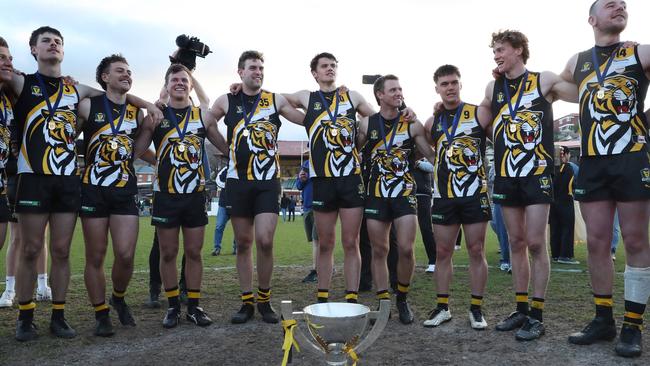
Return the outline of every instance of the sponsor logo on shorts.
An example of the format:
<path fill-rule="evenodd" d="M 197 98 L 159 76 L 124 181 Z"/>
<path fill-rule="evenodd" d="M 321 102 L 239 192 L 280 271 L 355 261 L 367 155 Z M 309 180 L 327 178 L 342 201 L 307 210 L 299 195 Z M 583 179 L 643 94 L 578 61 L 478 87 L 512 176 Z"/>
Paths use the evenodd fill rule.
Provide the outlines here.
<path fill-rule="evenodd" d="M 493 196 L 494 199 L 506 199 L 506 195 L 504 194 L 502 194 L 494 193 Z"/>
<path fill-rule="evenodd" d="M 324 205 L 325 204 L 321 201 L 318 201 L 314 200 L 313 202 L 312 200 L 312 205 L 315 206 L 319 206 L 319 207 Z"/>
<path fill-rule="evenodd" d="M 444 218 L 444 215 L 436 214 L 432 214 L 432 219 L 441 220 L 445 219 Z"/>
<path fill-rule="evenodd" d="M 152 221 L 157 222 L 163 223 L 167 223 L 169 220 L 168 218 L 153 216 L 152 217 Z"/>
<path fill-rule="evenodd" d="M 481 197 L 480 202 L 482 210 L 483 209 L 489 208 L 489 202 L 487 197 Z"/>
<path fill-rule="evenodd" d="M 583 195 L 587 192 L 583 189 L 574 189 L 574 194 L 577 195 Z"/>
<path fill-rule="evenodd" d="M 409 204 L 413 205 L 417 205 L 417 198 L 414 196 L 408 196 L 408 200 Z"/>
<path fill-rule="evenodd" d="M 375 209 L 365 209 L 364 212 L 370 214 L 379 214 L 379 210 Z"/>
<path fill-rule="evenodd" d="M 364 191 L 364 187 L 363 184 L 359 184 L 358 187 L 358 193 L 359 195 L 363 195 L 365 190 Z"/>
<path fill-rule="evenodd" d="M 94 212 L 96 211 L 96 207 L 88 206 L 83 206 L 82 204 L 81 209 L 81 211 L 86 212 Z"/>
<path fill-rule="evenodd" d="M 642 182 L 646 183 L 650 182 L 650 170 L 649 168 L 645 168 L 640 171 L 642 179 L 641 177 Z"/>
<path fill-rule="evenodd" d="M 18 205 L 23 206 L 36 207 L 40 207 L 42 202 L 38 201 L 22 200 L 18 200 Z"/>
<path fill-rule="evenodd" d="M 546 190 L 550 189 L 551 187 L 550 183 L 551 183 L 550 177 L 544 176 L 540 178 L 539 177 L 540 187 L 541 189 Z"/>

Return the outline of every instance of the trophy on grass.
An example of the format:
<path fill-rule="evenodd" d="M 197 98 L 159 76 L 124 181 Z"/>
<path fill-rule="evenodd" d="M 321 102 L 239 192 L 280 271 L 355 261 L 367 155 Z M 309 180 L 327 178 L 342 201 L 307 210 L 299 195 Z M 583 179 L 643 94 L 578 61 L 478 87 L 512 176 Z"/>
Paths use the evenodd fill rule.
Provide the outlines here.
<path fill-rule="evenodd" d="M 286 363 L 291 346 L 303 345 L 308 350 L 320 356 L 325 355 L 325 361 L 327 365 L 346 365 L 349 357 L 355 364 L 358 359 L 358 355 L 375 342 L 386 325 L 390 314 L 390 300 L 380 300 L 379 311 L 371 311 L 367 306 L 351 303 L 320 303 L 307 306 L 300 312 L 293 312 L 291 301 L 282 301 L 281 308 L 285 330 L 285 341 L 283 347 L 285 354 L 283 365 Z M 309 333 L 311 337 L 307 337 L 302 331 L 298 323 L 301 317 L 307 325 Z M 366 329 L 371 319 L 375 321 L 373 327 L 366 333 Z"/>

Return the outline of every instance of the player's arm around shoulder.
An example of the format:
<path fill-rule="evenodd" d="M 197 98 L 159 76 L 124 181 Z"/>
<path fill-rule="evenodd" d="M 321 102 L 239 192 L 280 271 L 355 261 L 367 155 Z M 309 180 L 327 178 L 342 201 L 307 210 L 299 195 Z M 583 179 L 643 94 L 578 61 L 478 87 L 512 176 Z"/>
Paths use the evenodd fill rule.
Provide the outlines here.
<path fill-rule="evenodd" d="M 281 94 L 276 94 L 276 97 L 275 97 L 279 113 L 284 117 L 291 122 L 299 125 L 303 125 L 305 116 L 305 114 L 297 109 Z"/>
<path fill-rule="evenodd" d="M 423 126 L 424 130 L 425 137 L 430 145 L 434 147 L 434 143 L 432 133 L 434 127 L 435 121 L 435 115 L 431 115 L 425 122 L 424 127 Z"/>
<path fill-rule="evenodd" d="M 76 132 L 77 136 L 81 133 L 86 122 L 88 121 L 90 112 L 90 106 L 91 104 L 90 99 L 86 98 L 87 99 L 82 99 L 78 106 L 77 110 L 78 116 L 76 128 Z"/>
<path fill-rule="evenodd" d="M 357 134 L 357 139 L 356 143 L 358 148 L 360 149 L 364 146 L 367 141 L 368 124 L 369 118 L 368 116 L 364 116 L 360 119 L 359 124 L 359 126 Z"/>
<path fill-rule="evenodd" d="M 637 52 L 638 56 L 647 78 L 650 79 L 650 44 L 646 44 L 642 45 L 637 46 Z"/>
<path fill-rule="evenodd" d="M 286 98 L 289 103 L 295 108 L 307 109 L 309 103 L 310 91 L 306 90 L 301 90 L 294 93 L 282 93 L 282 96 Z"/>
<path fill-rule="evenodd" d="M 202 110 L 204 124 L 206 129 L 206 134 L 208 139 L 219 151 L 225 155 L 228 153 L 228 149 L 226 141 L 222 134 L 219 132 L 217 122 L 223 118 L 227 112 L 228 108 L 228 99 L 227 95 L 221 95 L 214 103 L 210 109 Z"/>
<path fill-rule="evenodd" d="M 363 117 L 368 117 L 376 113 L 374 109 L 365 99 L 361 94 L 355 91 L 351 90 L 349 93 L 350 99 L 352 103 L 356 108 L 357 112 Z"/>
<path fill-rule="evenodd" d="M 542 92 L 545 98 L 551 103 L 557 100 L 561 100 L 573 103 L 577 103 L 578 99 L 578 89 L 573 80 L 568 80 L 550 71 L 543 71 L 540 76 L 541 80 Z"/>
<path fill-rule="evenodd" d="M 415 142 L 417 148 L 428 161 L 433 165 L 435 162 L 435 155 L 434 151 L 431 146 L 432 145 L 430 141 L 427 137 L 431 133 L 427 133 L 425 128 L 420 121 L 416 119 L 409 126 L 411 134 L 414 138 Z"/>

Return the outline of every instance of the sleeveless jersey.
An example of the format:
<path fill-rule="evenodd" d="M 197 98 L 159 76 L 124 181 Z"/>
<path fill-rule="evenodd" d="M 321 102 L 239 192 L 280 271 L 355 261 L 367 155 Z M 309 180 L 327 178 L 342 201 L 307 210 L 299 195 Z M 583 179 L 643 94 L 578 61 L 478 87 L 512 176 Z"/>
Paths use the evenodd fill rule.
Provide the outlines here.
<path fill-rule="evenodd" d="M 18 173 L 31 173 L 49 175 L 78 175 L 77 167 L 75 141 L 76 133 L 77 109 L 79 98 L 76 88 L 72 85 L 63 85 L 59 106 L 52 117 L 45 99 L 48 95 L 52 108 L 59 96 L 59 88 L 63 78 L 53 78 L 41 75 L 47 90 L 42 90 L 35 73 L 25 76 L 23 89 L 16 103 L 16 117 L 17 127 L 21 134 L 21 145 L 18 160 Z"/>
<path fill-rule="evenodd" d="M 6 194 L 6 178 L 7 180 L 6 170 L 11 152 L 11 139 L 10 128 L 12 128 L 14 117 L 13 108 L 9 99 L 4 93 L 0 92 L 0 113 L 2 116 L 0 120 L 0 194 Z"/>
<path fill-rule="evenodd" d="M 227 178 L 255 181 L 278 179 L 280 175 L 280 170 L 277 140 L 281 123 L 275 102 L 275 94 L 262 91 L 256 110 L 252 112 L 256 96 L 250 96 L 243 94 L 245 109 L 242 105 L 241 95 L 228 94 L 229 107 L 224 120 L 227 127 L 227 141 L 229 145 L 229 157 Z M 249 125 L 245 123 L 244 113 L 252 114 Z"/>
<path fill-rule="evenodd" d="M 552 173 L 554 164 L 553 159 L 554 154 L 553 133 L 553 115 L 551 105 L 542 95 L 540 81 L 540 74 L 535 72 L 529 72 L 527 79 L 524 83 L 520 83 L 522 76 L 513 80 L 506 79 L 511 99 L 510 103 L 514 109 L 518 97 L 520 84 L 524 85 L 524 92 L 514 120 L 511 120 L 506 94 L 503 84 L 504 76 L 495 81 L 491 107 L 494 118 L 493 123 L 493 132 L 495 171 L 496 175 L 502 177 L 525 177 L 539 175 L 546 173 Z"/>
<path fill-rule="evenodd" d="M 309 158 L 310 164 L 310 177 L 341 177 L 351 175 L 359 175 L 361 171 L 359 154 L 356 145 L 356 131 L 357 127 L 356 116 L 356 109 L 350 99 L 349 93 L 340 94 L 338 104 L 338 114 L 334 117 L 336 121 L 331 122 L 330 115 L 335 113 L 336 105 L 333 101 L 336 91 L 322 93 L 329 106 L 329 114 L 327 110 L 328 105 L 324 105 L 318 91 L 310 93 L 304 124 L 309 138 L 310 154 Z"/>
<path fill-rule="evenodd" d="M 387 198 L 392 198 L 415 195 L 416 191 L 415 181 L 410 170 L 415 168 L 415 144 L 409 129 L 410 124 L 405 120 L 404 116 L 400 116 L 395 130 L 393 133 L 394 121 L 382 121 L 381 114 L 377 113 L 369 117 L 367 134 L 368 140 L 363 150 L 363 158 L 368 159 L 369 175 L 367 187 L 367 195 L 372 197 Z M 384 123 L 384 132 L 386 136 L 386 144 L 382 137 L 380 123 Z M 389 143 L 394 133 L 393 143 L 387 151 L 385 145 Z"/>
<path fill-rule="evenodd" d="M 484 162 L 486 135 L 478 120 L 477 112 L 478 106 L 470 104 L 464 104 L 453 139 L 450 146 L 443 128 L 442 119 L 444 113 L 447 123 L 448 131 L 451 135 L 456 110 L 445 110 L 435 115 L 431 133 L 436 153 L 436 163 L 434 167 L 434 197 L 447 198 L 470 197 L 487 192 L 487 186 Z M 450 147 L 452 152 L 449 157 Z"/>
<path fill-rule="evenodd" d="M 648 135 L 648 122 L 644 114 L 644 103 L 649 83 L 639 59 L 636 47 L 620 48 L 616 44 L 608 47 L 596 47 L 597 65 L 593 64 L 592 49 L 579 53 L 573 81 L 579 86 L 579 103 L 581 138 L 581 155 L 586 156 L 600 156 L 642 151 L 647 151 Z M 604 85 L 600 86 L 595 68 L 599 68 L 602 74 L 610 57 L 615 50 L 616 52 L 606 75 L 602 75 Z"/>
<path fill-rule="evenodd" d="M 109 187 L 125 188 L 130 191 L 137 192 L 137 179 L 134 173 L 133 161 L 134 145 L 135 136 L 139 126 L 137 120 L 138 108 L 127 103 L 123 121 L 119 127 L 120 113 L 123 107 L 108 100 L 111 115 L 107 115 L 104 105 L 105 95 L 91 98 L 90 114 L 88 120 L 83 127 L 85 159 L 85 169 L 82 181 L 86 184 Z M 111 121 L 118 132 L 114 135 L 111 126 Z M 113 121 L 108 120 L 113 116 Z"/>
<path fill-rule="evenodd" d="M 155 128 L 153 136 L 153 142 L 156 150 L 157 164 L 156 178 L 154 182 L 154 190 L 174 194 L 184 194 L 204 191 L 205 177 L 203 162 L 204 140 L 206 134 L 199 107 L 191 107 L 190 114 L 186 116 L 187 108 L 178 109 L 170 108 L 165 111 L 165 119 Z M 175 122 L 169 120 L 169 113 L 173 114 L 178 123 L 178 128 L 182 131 L 186 128 L 186 133 L 181 141 Z"/>

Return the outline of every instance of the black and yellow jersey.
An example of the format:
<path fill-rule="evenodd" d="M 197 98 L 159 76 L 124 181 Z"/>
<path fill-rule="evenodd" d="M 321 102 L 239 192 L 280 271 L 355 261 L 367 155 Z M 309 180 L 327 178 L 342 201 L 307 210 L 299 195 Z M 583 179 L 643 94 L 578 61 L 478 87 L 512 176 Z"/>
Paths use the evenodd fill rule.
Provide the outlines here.
<path fill-rule="evenodd" d="M 280 169 L 277 142 L 278 135 L 281 124 L 275 101 L 275 94 L 263 90 L 260 95 L 250 96 L 246 95 L 242 92 L 237 95 L 228 94 L 229 107 L 224 120 L 227 127 L 227 142 L 229 146 L 229 157 L 227 178 L 253 181 L 278 179 L 280 175 Z M 249 123 L 246 122 L 245 113 L 250 117 Z"/>
<path fill-rule="evenodd" d="M 107 99 L 104 94 L 90 99 L 90 111 L 88 120 L 84 125 L 82 130 L 84 138 L 85 166 L 82 183 L 110 187 L 125 188 L 135 193 L 137 189 L 137 179 L 134 173 L 133 160 L 135 137 L 139 126 L 137 120 L 138 108 L 130 104 L 120 105 L 114 103 Z M 105 110 L 105 100 L 108 105 L 110 112 Z"/>
<path fill-rule="evenodd" d="M 64 85 L 62 78 L 54 78 L 41 75 L 46 90 L 42 90 L 36 74 L 25 75 L 24 85 L 15 106 L 17 128 L 21 135 L 21 144 L 18 160 L 18 173 L 31 173 L 49 175 L 78 175 L 75 145 L 77 114 L 77 106 L 79 102 L 78 93 L 74 85 Z M 58 105 L 51 116 L 46 98 L 49 98 L 49 104 L 54 108 L 58 101 Z"/>
<path fill-rule="evenodd" d="M 0 194 L 6 194 L 6 170 L 11 152 L 11 138 L 10 129 L 14 120 L 14 114 L 11 102 L 5 93 L 0 92 L 0 168 Z"/>
<path fill-rule="evenodd" d="M 401 115 L 393 120 L 384 120 L 380 114 L 376 113 L 368 118 L 368 140 L 363 149 L 363 159 L 368 159 L 365 165 L 369 167 L 369 177 L 367 185 L 367 195 L 372 197 L 391 198 L 416 195 L 416 186 L 411 171 L 415 166 L 415 142 L 410 133 L 410 123 Z"/>
<path fill-rule="evenodd" d="M 460 110 L 445 110 L 435 114 L 431 132 L 432 139 L 434 143 L 436 154 L 436 161 L 434 167 L 434 197 L 450 198 L 465 197 L 470 197 L 487 192 L 487 183 L 484 162 L 486 135 L 478 120 L 478 106 L 465 103 Z M 444 131 L 443 118 L 446 119 L 447 133 L 454 136 L 450 145 L 447 140 L 447 136 Z M 452 123 L 456 117 L 456 112 L 460 113 L 456 130 L 452 132 L 453 128 Z"/>
<path fill-rule="evenodd" d="M 648 122 L 644 114 L 644 103 L 649 83 L 639 59 L 636 47 L 620 48 L 617 44 L 607 47 L 596 47 L 580 53 L 574 73 L 574 80 L 579 89 L 579 103 L 581 138 L 581 155 L 586 156 L 610 155 L 641 151 L 647 151 L 648 135 Z M 603 78 L 601 87 L 596 67 Z M 597 62 L 594 66 L 593 58 L 594 50 Z M 611 64 L 607 65 L 612 56 Z"/>
<path fill-rule="evenodd" d="M 165 111 L 165 117 L 154 130 L 153 141 L 156 150 L 157 166 L 156 178 L 154 182 L 154 190 L 174 194 L 183 194 L 203 191 L 205 186 L 205 174 L 203 164 L 204 140 L 206 134 L 199 106 L 179 109 L 169 107 Z"/>
<path fill-rule="evenodd" d="M 491 107 L 494 118 L 493 126 L 494 160 L 496 175 L 502 177 L 523 177 L 534 176 L 552 172 L 554 151 L 553 138 L 553 113 L 551 105 L 542 95 L 540 81 L 540 74 L 535 72 L 527 72 L 520 77 L 510 80 L 503 76 L 495 81 Z M 509 94 L 511 107 L 515 108 L 522 84 L 523 92 L 518 109 L 514 111 L 515 117 L 511 119 L 507 98 Z M 504 89 L 504 80 L 509 90 Z M 527 80 L 521 81 L 527 74 Z"/>
<path fill-rule="evenodd" d="M 307 108 L 304 123 L 309 138 L 310 154 L 310 177 L 341 177 L 351 175 L 361 174 L 360 159 L 356 144 L 356 132 L 357 128 L 356 115 L 356 110 L 350 99 L 349 93 L 340 94 L 336 91 L 328 92 L 315 91 L 310 93 L 309 104 Z M 338 103 L 332 102 L 338 94 Z M 333 123 L 330 114 L 336 119 Z"/>

